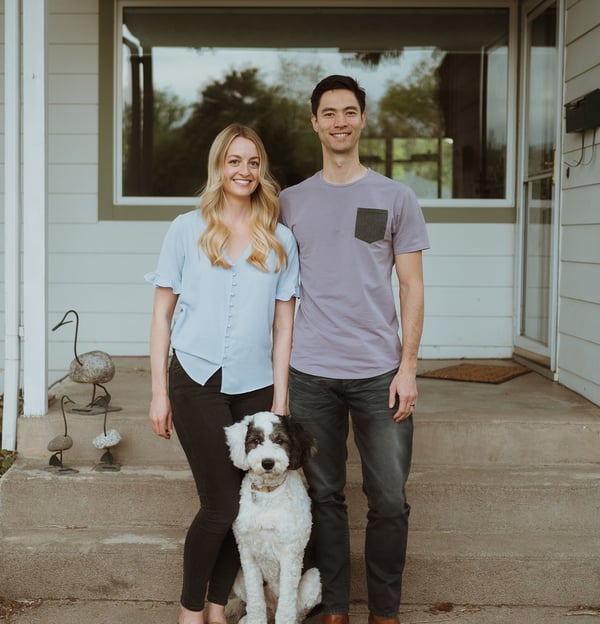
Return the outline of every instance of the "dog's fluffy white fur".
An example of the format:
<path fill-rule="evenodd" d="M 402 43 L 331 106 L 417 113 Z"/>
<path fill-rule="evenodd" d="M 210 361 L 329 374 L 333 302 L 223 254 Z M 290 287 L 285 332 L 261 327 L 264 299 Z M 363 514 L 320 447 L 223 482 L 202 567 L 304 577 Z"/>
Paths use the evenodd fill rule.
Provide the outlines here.
<path fill-rule="evenodd" d="M 225 428 L 227 442 L 234 465 L 246 472 L 241 485 L 239 513 L 233 525 L 233 529 L 240 553 L 241 570 L 234 584 L 233 593 L 245 603 L 245 615 L 239 622 L 245 624 L 263 624 L 274 619 L 275 624 L 298 624 L 321 599 L 321 585 L 319 571 L 314 567 L 302 573 L 303 555 L 310 536 L 312 521 L 310 502 L 304 483 L 298 470 L 315 451 L 314 443 L 302 428 L 288 417 L 282 417 L 269 412 L 260 412 L 246 417 L 240 422 Z"/>

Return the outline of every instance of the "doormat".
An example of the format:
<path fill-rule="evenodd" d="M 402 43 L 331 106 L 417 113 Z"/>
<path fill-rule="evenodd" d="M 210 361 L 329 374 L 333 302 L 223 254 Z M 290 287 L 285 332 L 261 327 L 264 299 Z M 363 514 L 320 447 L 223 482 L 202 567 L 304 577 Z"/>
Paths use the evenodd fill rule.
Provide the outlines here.
<path fill-rule="evenodd" d="M 419 377 L 484 383 L 499 384 L 524 374 L 530 372 L 529 368 L 515 364 L 510 366 L 500 365 L 478 364 L 471 364 L 463 363 L 434 370 L 419 374 Z"/>

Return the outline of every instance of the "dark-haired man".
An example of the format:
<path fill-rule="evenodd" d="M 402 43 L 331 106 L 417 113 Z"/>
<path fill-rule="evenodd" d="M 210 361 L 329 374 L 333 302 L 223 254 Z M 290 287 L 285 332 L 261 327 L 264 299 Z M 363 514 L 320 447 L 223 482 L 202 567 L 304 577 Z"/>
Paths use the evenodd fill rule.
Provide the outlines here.
<path fill-rule="evenodd" d="M 414 194 L 409 188 L 361 165 L 358 144 L 365 121 L 365 92 L 352 77 L 335 75 L 323 79 L 313 90 L 311 121 L 322 145 L 323 169 L 307 180 L 281 192 L 282 222 L 292 229 L 299 246 L 301 281 L 300 303 L 296 317 L 290 375 L 290 415 L 317 439 L 318 453 L 304 468 L 313 502 L 315 555 L 323 583 L 323 624 L 347 624 L 350 598 L 350 555 L 348 519 L 344 492 L 346 479 L 347 439 L 350 420 L 362 465 L 363 485 L 368 501 L 365 553 L 370 624 L 397 624 L 406 551 L 409 508 L 404 491 L 411 464 L 413 424 L 412 416 L 417 400 L 417 357 L 423 322 L 423 284 L 421 251 L 429 247 L 424 218 Z M 391 280 L 394 267 L 399 280 L 402 346 L 398 334 L 399 326 Z"/>

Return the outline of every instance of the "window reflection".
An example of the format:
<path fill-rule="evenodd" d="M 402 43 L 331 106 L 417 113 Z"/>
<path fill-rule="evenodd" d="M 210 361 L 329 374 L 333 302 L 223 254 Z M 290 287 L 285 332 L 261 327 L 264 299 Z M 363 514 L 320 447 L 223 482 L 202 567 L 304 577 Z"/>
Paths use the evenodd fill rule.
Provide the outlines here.
<path fill-rule="evenodd" d="M 530 85 L 529 90 L 528 141 L 529 145 L 528 160 L 528 175 L 534 175 L 552 170 L 554 163 L 554 111 L 556 107 L 556 95 L 554 90 L 547 87 L 556 83 L 556 11 L 555 7 L 550 7 L 534 20 L 530 26 L 530 56 L 529 61 L 531 68 L 529 79 Z"/>
<path fill-rule="evenodd" d="M 122 8 L 121 83 L 121 196 L 186 198 L 196 194 L 203 182 L 209 145 L 219 130 L 234 120 L 254 126 L 265 142 L 276 177 L 284 187 L 304 179 L 321 167 L 320 147 L 310 124 L 310 94 L 315 83 L 328 73 L 352 74 L 367 90 L 367 123 L 360 148 L 363 162 L 379 172 L 409 184 L 421 198 L 505 198 L 506 160 L 508 10 L 500 8 L 474 9 L 236 8 L 156 8 L 128 7 Z"/>

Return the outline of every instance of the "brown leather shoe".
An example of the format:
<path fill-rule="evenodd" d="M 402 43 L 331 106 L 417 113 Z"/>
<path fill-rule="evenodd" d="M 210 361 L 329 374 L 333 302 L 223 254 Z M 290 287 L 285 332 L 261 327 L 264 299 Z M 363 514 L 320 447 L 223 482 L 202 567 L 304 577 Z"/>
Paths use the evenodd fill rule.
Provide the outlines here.
<path fill-rule="evenodd" d="M 348 614 L 323 614 L 322 619 L 322 624 L 349 624 L 349 618 Z"/>
<path fill-rule="evenodd" d="M 385 618 L 374 615 L 370 613 L 368 620 L 368 624 L 400 624 L 400 621 L 398 617 L 392 618 Z"/>

